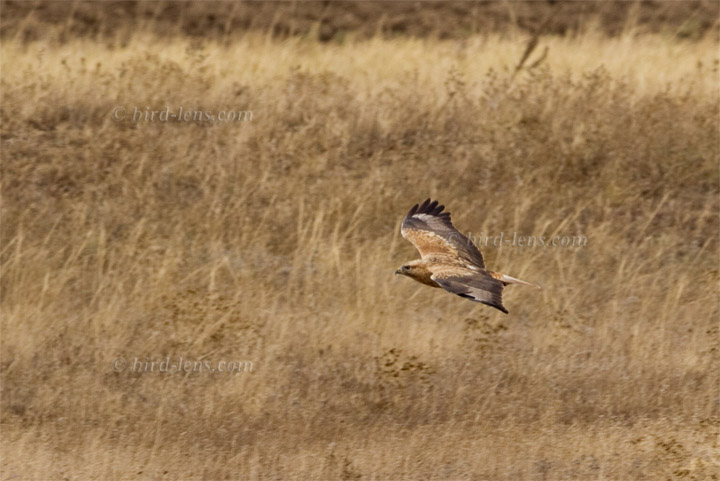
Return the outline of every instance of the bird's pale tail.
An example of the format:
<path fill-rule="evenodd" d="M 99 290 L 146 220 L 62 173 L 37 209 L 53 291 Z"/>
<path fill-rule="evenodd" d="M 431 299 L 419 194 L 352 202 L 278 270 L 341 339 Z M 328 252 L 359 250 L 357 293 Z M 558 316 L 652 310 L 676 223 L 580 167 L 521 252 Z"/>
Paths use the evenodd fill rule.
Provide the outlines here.
<path fill-rule="evenodd" d="M 491 276 L 501 281 L 505 285 L 512 284 L 516 284 L 528 286 L 533 287 L 540 289 L 541 287 L 537 284 L 532 283 L 517 279 L 510 276 L 495 272 L 490 272 Z"/>

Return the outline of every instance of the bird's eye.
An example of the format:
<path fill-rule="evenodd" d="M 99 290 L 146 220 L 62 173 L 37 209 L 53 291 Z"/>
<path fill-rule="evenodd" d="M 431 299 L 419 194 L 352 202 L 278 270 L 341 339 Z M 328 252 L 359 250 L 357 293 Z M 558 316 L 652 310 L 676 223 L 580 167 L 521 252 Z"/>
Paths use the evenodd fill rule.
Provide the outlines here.
<path fill-rule="evenodd" d="M 403 267 L 402 265 L 402 270 L 405 271 L 409 271 L 410 269 L 410 267 L 406 265 L 404 265 Z"/>

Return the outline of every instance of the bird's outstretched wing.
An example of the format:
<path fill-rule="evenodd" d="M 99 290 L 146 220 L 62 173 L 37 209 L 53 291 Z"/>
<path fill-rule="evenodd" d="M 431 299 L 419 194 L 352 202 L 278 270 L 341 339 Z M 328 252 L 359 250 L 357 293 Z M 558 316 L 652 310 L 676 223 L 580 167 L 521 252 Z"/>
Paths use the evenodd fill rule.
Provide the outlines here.
<path fill-rule="evenodd" d="M 475 272 L 468 270 L 464 271 L 453 267 L 435 271 L 431 278 L 445 290 L 476 302 L 479 302 L 498 309 L 507 314 L 508 312 L 502 303 L 502 299 L 503 283 L 484 272 Z"/>
<path fill-rule="evenodd" d="M 454 257 L 470 265 L 481 269 L 485 267 L 482 255 L 475 245 L 466 237 L 461 234 L 453 225 L 448 212 L 443 212 L 444 206 L 427 198 L 421 205 L 416 204 L 408 213 L 402 222 L 401 231 L 402 236 L 413 244 L 418 250 L 422 258 L 434 255 Z"/>

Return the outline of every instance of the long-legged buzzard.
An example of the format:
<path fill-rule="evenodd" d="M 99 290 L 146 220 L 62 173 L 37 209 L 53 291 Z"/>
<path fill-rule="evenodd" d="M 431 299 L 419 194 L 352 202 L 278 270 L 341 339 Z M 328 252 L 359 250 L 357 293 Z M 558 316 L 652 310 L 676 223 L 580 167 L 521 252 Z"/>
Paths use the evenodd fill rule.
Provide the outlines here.
<path fill-rule="evenodd" d="M 509 313 L 502 303 L 502 288 L 509 284 L 520 284 L 540 288 L 537 285 L 486 269 L 482 255 L 476 246 L 453 226 L 448 212 L 443 212 L 444 206 L 428 199 L 420 205 L 414 205 L 402 222 L 401 235 L 415 246 L 421 255 L 421 259 L 411 261 L 398 268 L 395 273 L 407 276 L 419 282 L 434 287 L 440 287 L 459 296 L 494 307 L 505 313 Z"/>

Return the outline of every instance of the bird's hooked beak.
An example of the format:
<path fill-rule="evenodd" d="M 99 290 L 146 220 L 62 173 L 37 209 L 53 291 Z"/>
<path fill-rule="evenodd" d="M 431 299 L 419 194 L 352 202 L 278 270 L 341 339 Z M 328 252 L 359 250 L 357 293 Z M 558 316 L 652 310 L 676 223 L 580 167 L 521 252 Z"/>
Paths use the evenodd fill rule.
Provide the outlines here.
<path fill-rule="evenodd" d="M 402 272 L 400 268 L 399 268 L 397 269 L 396 269 L 394 273 L 395 275 L 402 274 Z"/>

